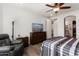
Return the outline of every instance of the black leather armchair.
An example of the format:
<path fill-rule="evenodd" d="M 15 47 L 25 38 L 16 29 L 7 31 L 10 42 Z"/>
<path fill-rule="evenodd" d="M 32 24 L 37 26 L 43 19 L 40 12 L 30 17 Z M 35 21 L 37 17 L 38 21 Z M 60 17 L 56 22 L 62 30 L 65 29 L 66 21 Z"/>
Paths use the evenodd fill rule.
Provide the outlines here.
<path fill-rule="evenodd" d="M 9 35 L 7 34 L 0 34 L 0 56 L 21 56 L 23 53 L 23 45 L 22 41 L 18 40 L 10 41 Z"/>

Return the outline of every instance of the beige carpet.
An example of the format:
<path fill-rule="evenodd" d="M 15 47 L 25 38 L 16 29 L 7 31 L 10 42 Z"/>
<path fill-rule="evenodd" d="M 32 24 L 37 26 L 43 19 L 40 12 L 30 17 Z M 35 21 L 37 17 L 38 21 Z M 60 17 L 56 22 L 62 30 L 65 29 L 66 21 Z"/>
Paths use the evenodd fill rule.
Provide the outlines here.
<path fill-rule="evenodd" d="M 32 45 L 31 45 L 28 47 L 24 49 L 24 56 L 40 56 L 41 52 L 41 42 L 40 44 Z"/>

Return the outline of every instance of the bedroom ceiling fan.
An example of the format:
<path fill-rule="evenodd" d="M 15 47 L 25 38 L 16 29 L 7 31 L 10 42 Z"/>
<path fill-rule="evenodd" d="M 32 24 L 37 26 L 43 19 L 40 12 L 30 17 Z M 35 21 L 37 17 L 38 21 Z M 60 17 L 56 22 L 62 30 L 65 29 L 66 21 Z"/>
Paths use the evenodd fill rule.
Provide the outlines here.
<path fill-rule="evenodd" d="M 72 7 L 70 6 L 64 6 L 63 7 L 64 3 L 54 3 L 54 5 L 47 4 L 45 5 L 53 9 L 48 10 L 48 12 L 52 11 L 52 10 L 56 13 L 58 13 L 59 10 L 64 9 L 70 9 Z"/>

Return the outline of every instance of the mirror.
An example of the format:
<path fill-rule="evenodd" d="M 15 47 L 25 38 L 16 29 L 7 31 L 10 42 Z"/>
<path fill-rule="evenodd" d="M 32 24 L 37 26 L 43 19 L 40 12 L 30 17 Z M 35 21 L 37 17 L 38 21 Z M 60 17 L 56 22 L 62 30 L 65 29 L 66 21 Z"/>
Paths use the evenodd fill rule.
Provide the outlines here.
<path fill-rule="evenodd" d="M 64 31 L 64 36 L 72 37 L 76 37 L 76 16 L 70 15 L 72 16 L 68 16 L 64 18 L 64 29 L 65 33 Z"/>

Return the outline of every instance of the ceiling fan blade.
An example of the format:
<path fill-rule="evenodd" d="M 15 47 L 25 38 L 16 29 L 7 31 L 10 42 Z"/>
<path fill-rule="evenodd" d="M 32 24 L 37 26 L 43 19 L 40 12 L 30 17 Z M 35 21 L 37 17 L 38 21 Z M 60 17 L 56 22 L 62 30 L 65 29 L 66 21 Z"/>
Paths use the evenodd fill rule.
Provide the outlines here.
<path fill-rule="evenodd" d="M 58 4 L 61 6 L 65 4 L 63 3 Z"/>
<path fill-rule="evenodd" d="M 64 7 L 60 7 L 60 9 L 68 9 L 72 7 L 69 6 L 62 6 Z"/>
<path fill-rule="evenodd" d="M 55 3 L 54 6 L 57 7 L 58 5 L 58 3 Z"/>
<path fill-rule="evenodd" d="M 52 7 L 56 7 L 48 4 L 46 4 L 46 6 L 54 8 Z"/>
<path fill-rule="evenodd" d="M 55 5 L 58 5 L 58 3 L 55 3 Z"/>

